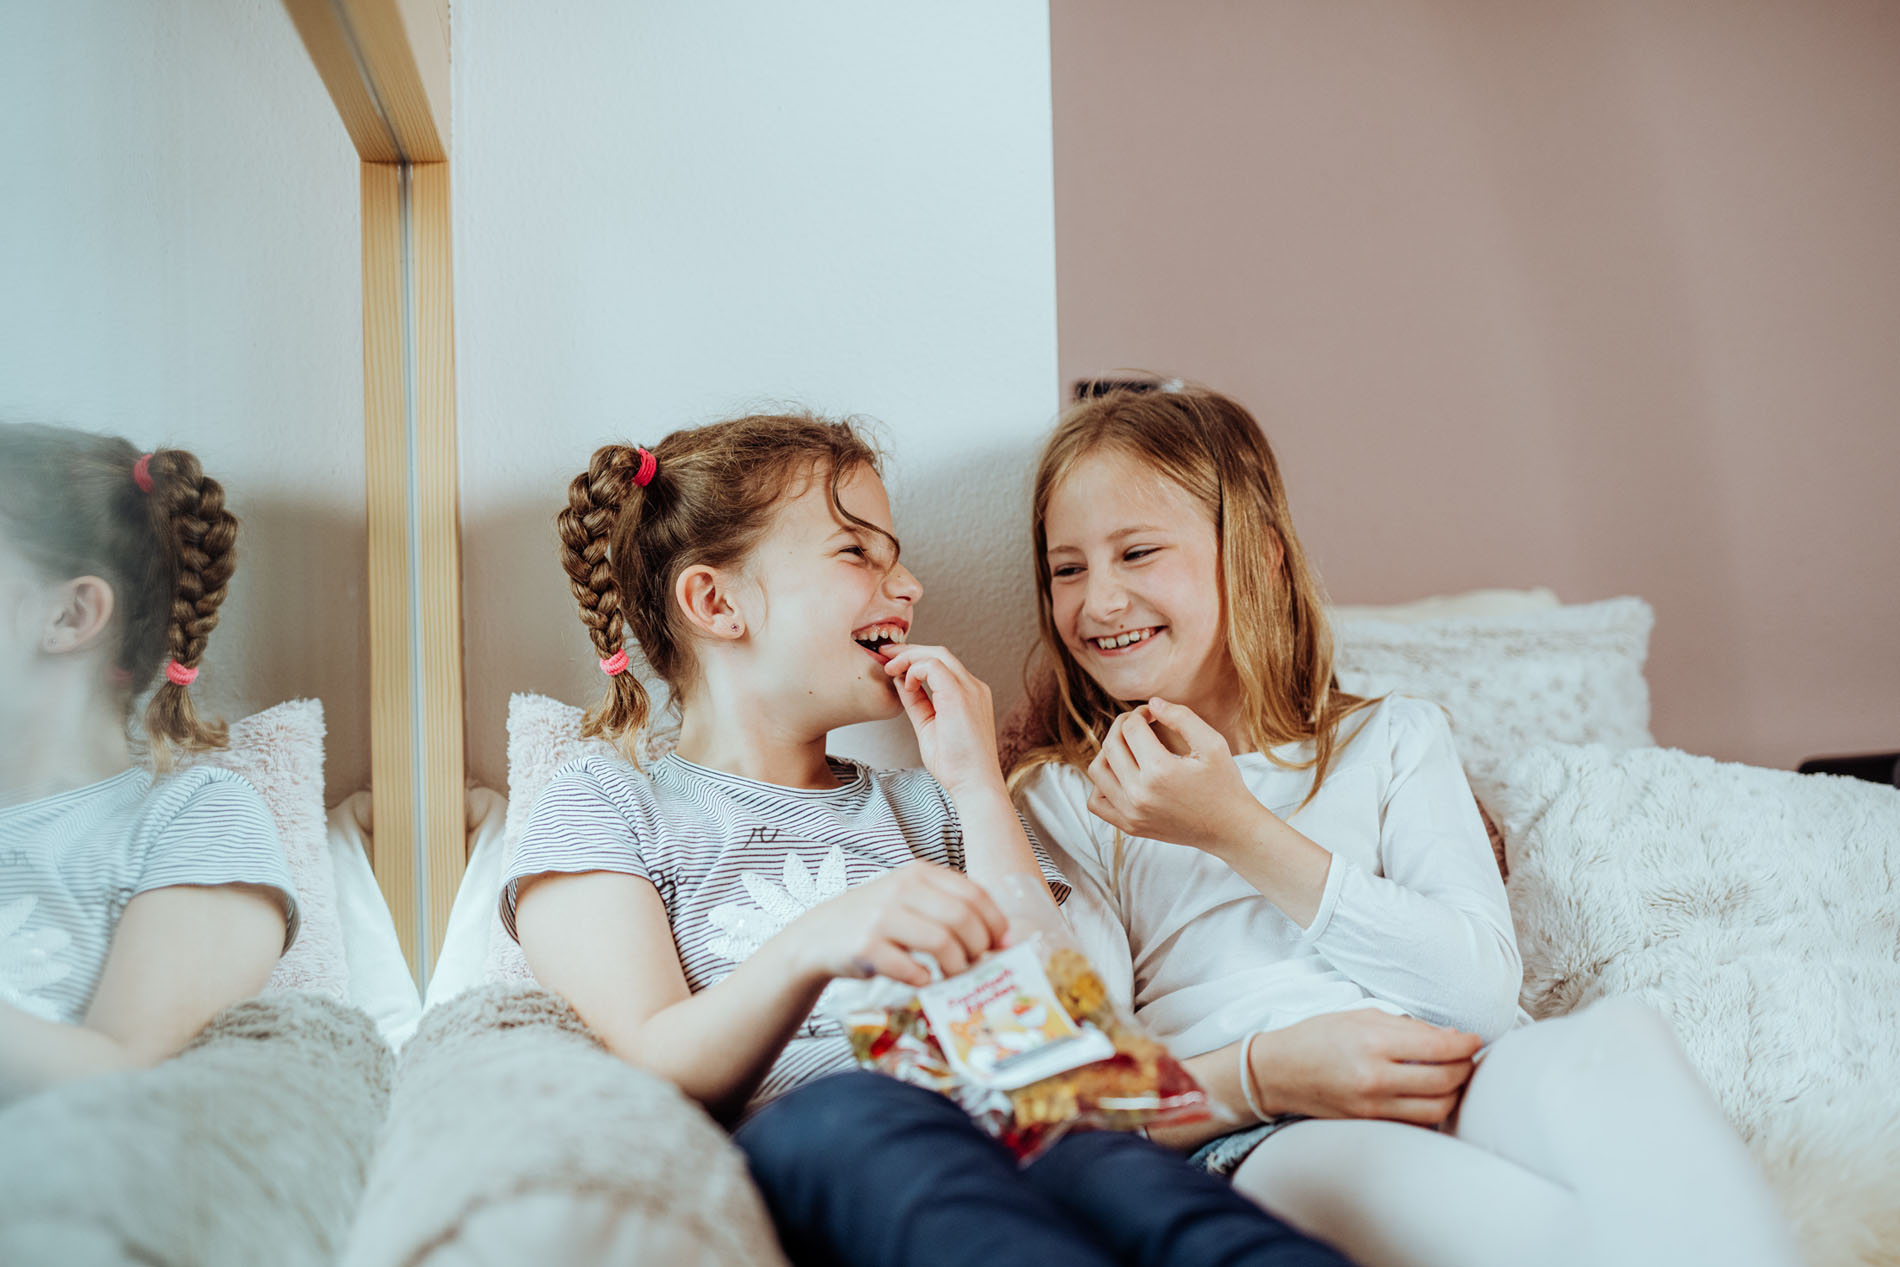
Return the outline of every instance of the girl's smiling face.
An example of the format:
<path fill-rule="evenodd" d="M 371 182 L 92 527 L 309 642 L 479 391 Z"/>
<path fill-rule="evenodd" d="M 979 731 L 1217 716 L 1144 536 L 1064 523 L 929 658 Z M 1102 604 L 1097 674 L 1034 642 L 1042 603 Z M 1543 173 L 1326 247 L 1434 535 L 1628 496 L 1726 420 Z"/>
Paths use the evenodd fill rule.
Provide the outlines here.
<path fill-rule="evenodd" d="M 898 558 L 893 529 L 888 495 L 874 470 L 860 466 L 839 479 L 838 492 L 842 506 L 883 533 L 843 521 L 834 511 L 823 476 L 808 483 L 779 508 L 774 527 L 745 567 L 758 588 L 747 632 L 757 657 L 758 682 L 789 685 L 799 698 L 785 703 L 820 714 L 812 719 L 820 729 L 895 716 L 903 707 L 882 664 L 907 638 L 922 587 Z"/>
<path fill-rule="evenodd" d="M 1188 706 L 1218 726 L 1237 701 L 1238 681 L 1226 648 L 1218 538 L 1213 520 L 1201 503 L 1175 482 L 1120 451 L 1102 449 L 1080 459 L 1051 491 L 1044 522 L 1052 613 L 1057 632 L 1069 655 L 1114 699 L 1133 702 L 1159 696 Z"/>

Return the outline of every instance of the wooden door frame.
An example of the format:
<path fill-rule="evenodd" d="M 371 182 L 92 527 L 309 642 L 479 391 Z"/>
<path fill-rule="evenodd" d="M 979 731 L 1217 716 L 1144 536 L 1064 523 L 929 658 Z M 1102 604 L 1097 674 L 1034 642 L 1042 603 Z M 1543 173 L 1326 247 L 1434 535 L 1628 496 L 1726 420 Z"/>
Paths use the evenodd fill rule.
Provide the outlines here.
<path fill-rule="evenodd" d="M 424 985 L 438 953 L 466 861 L 465 732 L 449 163 L 450 99 L 448 0 L 282 0 L 361 158 L 362 288 L 370 642 L 373 867 L 413 974 Z"/>

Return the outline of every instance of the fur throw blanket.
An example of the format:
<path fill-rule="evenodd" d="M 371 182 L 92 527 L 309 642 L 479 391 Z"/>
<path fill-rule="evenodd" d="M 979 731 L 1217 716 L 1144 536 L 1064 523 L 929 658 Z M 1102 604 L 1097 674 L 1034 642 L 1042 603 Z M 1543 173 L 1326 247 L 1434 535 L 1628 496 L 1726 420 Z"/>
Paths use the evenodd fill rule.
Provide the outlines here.
<path fill-rule="evenodd" d="M 184 1053 L 153 1068 L 74 1082 L 18 1101 L 0 1117 L 0 1263 L 81 1265 L 131 1263 L 185 1267 L 326 1267 L 337 1260 L 356 1210 L 387 1101 L 394 1061 L 368 1017 L 323 995 L 283 991 L 241 1002 L 217 1016 Z"/>
<path fill-rule="evenodd" d="M 350 1267 L 539 1262 L 666 1264 L 670 1267 L 784 1263 L 772 1225 L 738 1152 L 711 1119 L 672 1086 L 609 1055 L 567 1003 L 537 987 L 508 983 L 475 988 L 427 1012 L 416 1035 L 406 1046 L 366 1198 L 344 1262 Z"/>
<path fill-rule="evenodd" d="M 1865 782 L 1732 765 L 1672 750 L 1555 745 L 1532 750 L 1506 768 L 1497 805 L 1512 865 L 1508 889 L 1526 966 L 1522 1003 L 1536 1017 L 1561 1014 L 1603 997 L 1634 993 L 1659 1009 L 1774 1183 L 1812 1264 L 1834 1267 L 1900 1267 L 1900 791 Z"/>

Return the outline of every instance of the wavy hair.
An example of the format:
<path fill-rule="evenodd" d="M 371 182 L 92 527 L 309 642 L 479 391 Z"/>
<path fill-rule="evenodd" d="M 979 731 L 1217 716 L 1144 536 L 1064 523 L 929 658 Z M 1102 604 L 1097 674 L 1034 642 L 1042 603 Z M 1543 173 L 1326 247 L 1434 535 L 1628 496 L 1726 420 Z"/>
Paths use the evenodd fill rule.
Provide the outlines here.
<path fill-rule="evenodd" d="M 602 446 L 569 485 L 567 506 L 556 516 L 564 567 L 594 649 L 604 661 L 624 649 L 627 632 L 677 701 L 687 693 L 698 671 L 690 639 L 672 592 L 679 574 L 691 566 L 734 567 L 746 560 L 771 526 L 774 509 L 807 478 L 823 479 L 834 512 L 842 521 L 886 537 L 890 534 L 844 509 L 838 491 L 840 482 L 857 467 L 879 470 L 879 455 L 849 421 L 834 421 L 807 414 L 751 415 L 671 433 L 651 448 L 656 469 L 644 488 L 635 481 L 641 462 L 639 447 L 619 443 Z M 637 764 L 637 738 L 651 716 L 651 700 L 635 672 L 627 671 L 609 677 L 606 697 L 584 718 L 583 735 L 607 737 Z"/>
<path fill-rule="evenodd" d="M 1206 509 L 1217 535 L 1225 647 L 1238 675 L 1247 744 L 1284 768 L 1315 770 L 1310 800 L 1322 783 L 1340 745 L 1339 723 L 1375 701 L 1340 690 L 1333 668 L 1333 644 L 1323 588 L 1297 537 L 1276 459 L 1261 427 L 1240 403 L 1209 389 L 1172 383 L 1158 388 L 1119 388 L 1077 403 L 1062 415 L 1040 454 L 1033 489 L 1032 514 L 1040 635 L 1032 676 L 1029 742 L 1010 773 L 1012 788 L 1035 766 L 1059 762 L 1082 768 L 1093 760 L 1112 721 L 1128 704 L 1111 697 L 1067 652 L 1055 625 L 1046 526 L 1049 504 L 1058 486 L 1081 461 L 1099 453 L 1119 453 L 1177 484 Z M 1311 741 L 1314 754 L 1306 761 L 1288 762 L 1270 750 L 1294 741 Z"/>

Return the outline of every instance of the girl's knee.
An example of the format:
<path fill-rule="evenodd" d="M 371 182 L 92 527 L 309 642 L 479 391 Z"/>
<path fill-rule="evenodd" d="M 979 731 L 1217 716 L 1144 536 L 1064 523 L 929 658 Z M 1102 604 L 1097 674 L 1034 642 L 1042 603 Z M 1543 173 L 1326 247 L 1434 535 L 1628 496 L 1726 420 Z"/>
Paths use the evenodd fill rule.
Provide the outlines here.
<path fill-rule="evenodd" d="M 1682 1056 L 1673 1028 L 1655 1008 L 1634 996 L 1624 995 L 1600 1001 L 1573 1017 L 1579 1032 L 1574 1041 L 1581 1052 L 1598 1061 L 1625 1060 L 1680 1060 Z"/>

